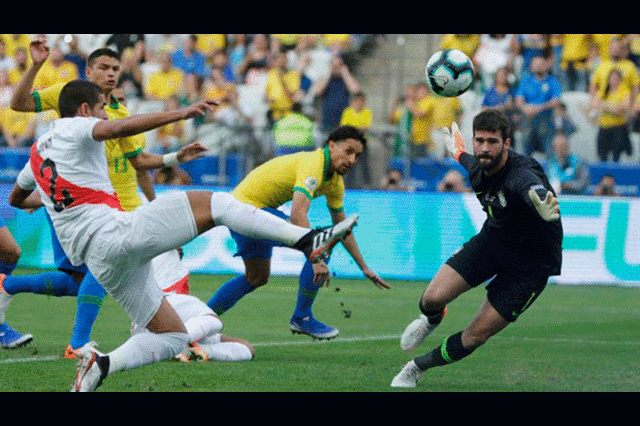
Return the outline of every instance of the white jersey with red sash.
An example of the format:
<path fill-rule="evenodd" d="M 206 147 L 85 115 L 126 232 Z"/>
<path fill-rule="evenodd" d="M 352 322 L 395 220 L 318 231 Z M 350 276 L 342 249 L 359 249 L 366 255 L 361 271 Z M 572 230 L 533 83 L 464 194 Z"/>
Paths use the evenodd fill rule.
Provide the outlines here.
<path fill-rule="evenodd" d="M 82 262 L 93 232 L 108 221 L 113 210 L 123 211 L 109 179 L 107 160 L 103 143 L 95 140 L 92 135 L 93 127 L 101 119 L 90 117 L 62 118 L 53 122 L 49 130 L 40 137 L 32 147 L 29 161 L 18 177 L 18 185 L 24 189 L 38 189 L 42 200 L 53 222 L 61 244 L 72 264 L 79 266 Z"/>

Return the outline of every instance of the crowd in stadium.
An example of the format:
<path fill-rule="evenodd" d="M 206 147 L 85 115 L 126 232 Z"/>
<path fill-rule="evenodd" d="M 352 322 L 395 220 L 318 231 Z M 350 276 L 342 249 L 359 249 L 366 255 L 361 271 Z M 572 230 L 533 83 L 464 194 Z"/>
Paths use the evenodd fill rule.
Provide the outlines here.
<path fill-rule="evenodd" d="M 87 55 L 96 48 L 110 45 L 122 55 L 120 90 L 116 93 L 133 113 L 170 109 L 207 97 L 221 101 L 216 111 L 192 123 L 169 125 L 147 136 L 147 149 L 159 153 L 170 152 L 196 139 L 218 152 L 241 152 L 252 157 L 256 165 L 274 155 L 318 147 L 328 133 L 340 124 L 351 124 L 365 130 L 377 124 L 393 125 L 396 141 L 389 158 L 446 158 L 440 128 L 475 111 L 465 111 L 459 98 L 435 97 L 425 81 L 407 85 L 405 93 L 399 96 L 387 117 L 375 117 L 349 60 L 369 34 L 47 34 L 52 55 L 34 83 L 34 90 L 60 82 L 83 77 Z M 597 128 L 596 156 L 599 161 L 621 162 L 632 153 L 631 133 L 640 131 L 638 92 L 639 84 L 640 36 L 636 34 L 444 34 L 438 48 L 460 49 L 475 62 L 476 80 L 471 90 L 481 97 L 481 108 L 501 108 L 513 123 L 513 145 L 518 152 L 540 155 L 556 187 L 563 193 L 584 194 L 591 183 L 587 161 L 571 151 L 571 138 L 577 127 L 561 97 L 564 92 L 583 92 L 590 97 L 584 112 Z M 14 112 L 8 106 L 13 88 L 29 64 L 29 34 L 3 34 L 0 38 L 0 106 L 2 113 L 0 147 L 28 147 L 45 128 L 52 115 Z M 189 184 L 190 176 L 178 168 L 157 173 L 158 183 Z M 362 188 L 410 189 L 410 185 L 393 186 L 393 178 L 386 177 L 382 182 L 360 182 Z M 458 188 L 443 181 L 440 188 Z M 347 179 L 347 186 L 358 187 L 353 180 Z M 389 174 L 403 173 L 396 169 Z"/>

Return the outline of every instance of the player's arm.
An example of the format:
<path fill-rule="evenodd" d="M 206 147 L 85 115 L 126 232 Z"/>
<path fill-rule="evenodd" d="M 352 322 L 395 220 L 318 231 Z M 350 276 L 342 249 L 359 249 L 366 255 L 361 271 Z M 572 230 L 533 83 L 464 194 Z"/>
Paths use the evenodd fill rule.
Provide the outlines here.
<path fill-rule="evenodd" d="M 205 115 L 208 111 L 212 111 L 218 105 L 217 101 L 206 99 L 186 107 L 174 110 L 165 111 L 136 115 L 121 119 L 115 120 L 101 120 L 94 125 L 92 133 L 93 138 L 97 141 L 103 141 L 131 136 L 146 132 L 171 123 Z"/>
<path fill-rule="evenodd" d="M 155 199 L 155 190 L 153 182 L 151 176 L 149 172 L 145 170 L 137 170 L 136 168 L 136 172 L 138 185 L 149 202 Z"/>
<path fill-rule="evenodd" d="M 30 162 L 28 162 L 20 172 L 9 196 L 9 203 L 14 207 L 26 210 L 34 210 L 43 206 L 39 193 L 35 191 L 36 183 L 31 169 Z"/>
<path fill-rule="evenodd" d="M 36 111 L 36 105 L 32 93 L 33 84 L 37 74 L 49 55 L 49 49 L 45 38 L 38 38 L 31 41 L 29 47 L 32 60 L 32 64 L 27 69 L 18 83 L 14 87 L 13 93 L 10 102 L 10 108 L 16 111 L 27 112 L 32 112 Z"/>
<path fill-rule="evenodd" d="M 467 152 L 464 139 L 456 122 L 453 122 L 451 128 L 442 128 L 442 129 L 446 136 L 445 143 L 447 149 L 454 158 L 458 162 L 465 167 L 468 171 L 474 163 L 475 165 L 475 157 Z"/>
<path fill-rule="evenodd" d="M 390 287 L 386 282 L 373 271 L 369 269 L 367 264 L 363 257 L 355 238 L 353 232 L 350 232 L 343 240 L 343 245 L 353 259 L 366 277 L 370 280 L 379 288 L 389 289 Z M 346 219 L 347 218 L 343 210 L 335 211 L 337 210 L 331 210 L 331 214 L 333 223 L 336 224 Z"/>

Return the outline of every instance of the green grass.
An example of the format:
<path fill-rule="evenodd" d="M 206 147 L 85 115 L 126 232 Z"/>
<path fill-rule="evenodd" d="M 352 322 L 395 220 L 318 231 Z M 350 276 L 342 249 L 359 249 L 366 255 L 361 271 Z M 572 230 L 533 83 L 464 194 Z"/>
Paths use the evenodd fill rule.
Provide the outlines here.
<path fill-rule="evenodd" d="M 427 371 L 415 391 L 389 388 L 390 381 L 409 359 L 432 349 L 445 337 L 462 329 L 472 318 L 485 295 L 484 289 L 479 288 L 465 294 L 450 304 L 447 318 L 414 354 L 403 353 L 399 347 L 399 336 L 406 325 L 416 317 L 418 300 L 427 283 L 393 281 L 391 290 L 385 291 L 364 280 L 332 280 L 330 288 L 321 290 L 314 311 L 318 318 L 341 329 L 338 338 L 328 342 L 316 342 L 305 336 L 292 335 L 287 326 L 295 302 L 297 279 L 273 277 L 268 285 L 251 294 L 223 316 L 226 334 L 244 338 L 254 343 L 257 353 L 255 361 L 239 363 L 192 363 L 188 365 L 167 361 L 110 376 L 97 392 L 187 392 L 210 391 L 241 392 L 527 392 L 619 392 L 640 390 L 639 288 L 592 286 L 548 286 L 537 302 L 517 321 L 461 362 Z M 19 331 L 32 333 L 36 339 L 28 347 L 0 351 L 0 391 L 60 392 L 70 389 L 76 361 L 62 359 L 61 354 L 68 342 L 75 315 L 75 299 L 21 294 L 15 296 L 7 317 L 8 323 Z M 92 336 L 102 351 L 110 351 L 126 340 L 129 334 L 129 320 L 112 298 L 107 297 Z M 205 301 L 228 277 L 220 276 L 192 275 L 191 292 Z"/>

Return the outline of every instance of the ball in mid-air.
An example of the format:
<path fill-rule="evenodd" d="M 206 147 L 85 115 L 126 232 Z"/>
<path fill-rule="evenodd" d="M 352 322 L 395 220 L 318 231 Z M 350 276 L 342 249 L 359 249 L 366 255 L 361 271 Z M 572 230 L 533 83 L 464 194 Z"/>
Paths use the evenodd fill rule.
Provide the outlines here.
<path fill-rule="evenodd" d="M 433 92 L 439 95 L 447 97 L 455 97 L 460 95 L 467 91 L 471 86 L 474 80 L 475 71 L 472 62 L 469 57 L 460 50 L 452 49 L 437 51 L 428 61 L 425 68 L 426 79 Z"/>

